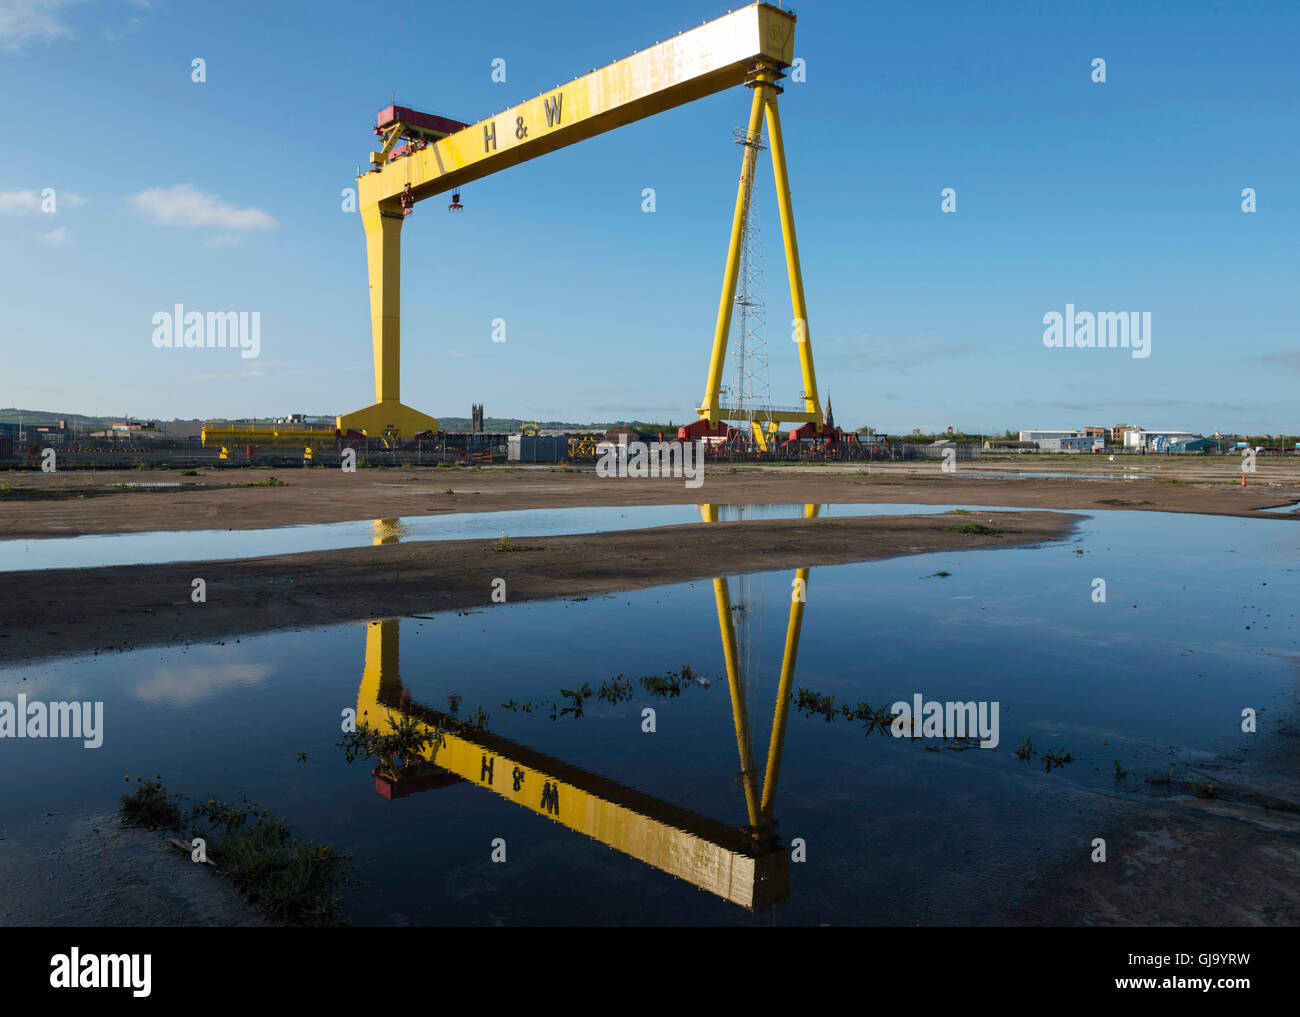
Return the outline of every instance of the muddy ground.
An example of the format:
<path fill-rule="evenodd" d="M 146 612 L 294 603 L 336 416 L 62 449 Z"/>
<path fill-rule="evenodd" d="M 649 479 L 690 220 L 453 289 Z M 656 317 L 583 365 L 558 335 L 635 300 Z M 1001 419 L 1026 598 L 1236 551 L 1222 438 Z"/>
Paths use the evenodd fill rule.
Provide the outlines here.
<path fill-rule="evenodd" d="M 204 866 L 195 865 L 159 832 L 124 827 L 116 811 L 71 817 L 47 816 L 23 828 L 2 831 L 0 851 L 0 926 L 84 927 L 117 926 L 162 927 L 193 926 L 271 926 L 260 909 L 243 898 L 228 881 Z"/>
<path fill-rule="evenodd" d="M 1243 488 L 1232 461 L 1170 461 L 1147 457 L 1124 468 L 1141 472 L 1141 479 L 1097 479 L 1096 475 L 1121 472 L 1121 466 L 1091 459 L 1068 470 L 1080 478 L 991 478 L 972 475 L 993 470 L 1065 470 L 1060 464 L 1038 465 L 959 464 L 956 473 L 944 474 L 937 463 L 835 465 L 765 469 L 710 466 L 701 487 L 690 490 L 681 479 L 601 478 L 590 467 L 567 473 L 545 467 L 362 469 L 349 474 L 337 469 L 249 469 L 201 470 L 197 477 L 182 477 L 174 471 L 0 473 L 0 540 L 155 530 L 238 529 L 465 512 L 584 506 L 723 503 L 888 503 L 953 504 L 1076 510 L 1124 509 L 1252 516 L 1260 509 L 1300 501 L 1300 463 L 1281 458 L 1260 467 Z M 114 484 L 179 483 L 183 487 L 123 488 Z M 284 486 L 264 486 L 272 475 Z"/>
<path fill-rule="evenodd" d="M 942 550 L 1004 546 L 1058 539 L 1068 534 L 1080 517 L 1061 513 L 978 513 L 963 515 L 771 520 L 698 524 L 596 534 L 542 538 L 510 537 L 510 551 L 498 551 L 493 540 L 427 541 L 238 560 L 0 574 L 0 665 L 54 656 L 211 640 L 223 636 L 448 610 L 490 607 L 493 579 L 505 578 L 508 602 L 593 595 L 746 572 L 854 562 Z M 191 603 L 192 580 L 205 580 L 207 603 Z M 954 529 L 974 524 L 996 532 L 971 534 Z"/>

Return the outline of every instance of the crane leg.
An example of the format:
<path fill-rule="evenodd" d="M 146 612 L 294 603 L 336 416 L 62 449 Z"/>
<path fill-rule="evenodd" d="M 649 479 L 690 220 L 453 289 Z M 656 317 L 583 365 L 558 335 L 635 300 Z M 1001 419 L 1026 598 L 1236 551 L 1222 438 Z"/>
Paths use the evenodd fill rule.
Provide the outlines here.
<path fill-rule="evenodd" d="M 775 89 L 766 89 L 766 118 L 792 303 L 803 382 L 806 413 L 815 415 L 814 422 L 819 433 L 825 420 L 818 396 L 808 323 L 808 317 L 798 252 L 783 140 Z"/>
<path fill-rule="evenodd" d="M 438 420 L 411 408 L 400 402 L 400 289 L 401 229 L 404 218 L 399 211 L 384 210 L 378 205 L 362 206 L 361 213 L 366 236 L 371 303 L 372 337 L 377 402 L 369 407 L 337 417 L 337 426 L 341 431 L 352 430 L 365 432 L 369 438 L 381 436 L 388 432 L 407 438 L 423 430 L 438 431 Z"/>

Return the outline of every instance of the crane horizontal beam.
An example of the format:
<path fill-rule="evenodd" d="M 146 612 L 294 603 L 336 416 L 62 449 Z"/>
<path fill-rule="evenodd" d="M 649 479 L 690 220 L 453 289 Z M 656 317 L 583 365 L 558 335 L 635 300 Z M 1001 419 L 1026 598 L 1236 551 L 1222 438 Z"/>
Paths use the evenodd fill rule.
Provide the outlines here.
<path fill-rule="evenodd" d="M 751 911 L 789 897 L 788 857 L 783 846 L 770 837 L 755 838 L 757 831 L 735 827 L 639 791 L 485 730 L 478 730 L 404 697 L 399 669 L 399 620 L 372 621 L 367 629 L 366 661 L 357 701 L 357 720 L 383 734 L 393 722 L 411 721 L 430 742 L 418 753 L 425 761 L 516 804 Z M 399 770 L 393 796 L 401 797 L 403 778 Z"/>
<path fill-rule="evenodd" d="M 456 132 L 358 177 L 359 206 L 378 205 L 389 213 L 397 208 L 409 182 L 411 197 L 417 201 L 461 186 L 471 181 L 613 129 L 746 82 L 758 63 L 779 69 L 793 64 L 794 14 L 765 3 L 756 3 L 687 31 Z"/>

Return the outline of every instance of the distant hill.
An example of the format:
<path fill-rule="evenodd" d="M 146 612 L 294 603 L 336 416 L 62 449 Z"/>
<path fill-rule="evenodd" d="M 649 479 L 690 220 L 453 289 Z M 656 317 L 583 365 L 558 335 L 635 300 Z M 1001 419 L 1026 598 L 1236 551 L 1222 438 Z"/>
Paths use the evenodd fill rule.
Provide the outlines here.
<path fill-rule="evenodd" d="M 595 430 L 606 431 L 612 427 L 623 426 L 648 432 L 673 429 L 675 431 L 677 425 L 636 421 L 592 422 L 583 423 L 552 420 L 540 420 L 528 417 L 516 417 L 512 418 L 484 418 L 484 430 L 491 433 L 498 433 L 517 429 L 523 424 L 536 424 L 541 430 Z M 469 431 L 472 424 L 471 418 L 440 416 L 439 421 L 442 428 L 449 431 Z"/>
<path fill-rule="evenodd" d="M 669 423 L 637 421 L 614 421 L 582 423 L 521 417 L 507 418 L 485 418 L 484 431 L 495 433 L 517 430 L 523 424 L 536 424 L 541 430 L 607 430 L 612 427 L 628 427 L 648 433 L 675 431 L 676 425 Z M 16 424 L 20 421 L 28 425 L 54 424 L 61 420 L 78 429 L 98 428 L 125 419 L 122 415 L 98 416 L 61 411 L 45 411 L 3 407 L 0 411 L 0 424 Z M 160 426 L 173 433 L 198 433 L 203 420 L 198 418 L 166 420 L 132 415 L 133 420 L 156 420 Z M 450 431 L 469 431 L 472 424 L 471 417 L 442 416 L 438 418 L 443 429 Z M 211 417 L 205 419 L 214 423 L 224 422 L 229 418 Z M 274 415 L 257 418 L 262 421 L 273 419 Z"/>
<path fill-rule="evenodd" d="M 69 425 L 79 428 L 88 428 L 104 426 L 109 423 L 122 420 L 122 416 L 93 416 L 66 412 L 44 411 L 14 408 L 2 408 L 0 412 L 0 423 L 15 424 L 20 422 L 33 425 L 44 424 L 56 424 L 60 420 L 66 420 Z"/>

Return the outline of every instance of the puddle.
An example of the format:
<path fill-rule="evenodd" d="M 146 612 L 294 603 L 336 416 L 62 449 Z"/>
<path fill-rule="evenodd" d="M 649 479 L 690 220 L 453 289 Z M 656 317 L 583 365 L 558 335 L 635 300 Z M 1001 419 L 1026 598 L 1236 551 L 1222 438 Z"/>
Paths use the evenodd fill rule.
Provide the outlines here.
<path fill-rule="evenodd" d="M 1278 513 L 1292 513 L 1300 511 L 1300 501 L 1287 505 L 1273 507 L 1257 510 L 1260 511 Z"/>
<path fill-rule="evenodd" d="M 79 814 L 113 807 L 130 777 L 159 773 L 174 792 L 267 802 L 299 835 L 354 853 L 358 879 L 344 899 L 355 924 L 959 924 L 989 921 L 1034 877 L 1096 835 L 1081 816 L 1078 792 L 1152 796 L 1147 779 L 1171 769 L 1189 779 L 1214 760 L 1246 767 L 1255 743 L 1238 729 L 1243 706 L 1258 710 L 1261 733 L 1293 720 L 1300 641 L 1300 529 L 1238 518 L 1111 512 L 1086 520 L 1071 541 L 1034 548 L 954 552 L 699 582 L 586 600 L 491 606 L 478 611 L 258 636 L 220 646 L 146 650 L 0 670 L 0 700 L 97 700 L 105 703 L 102 747 L 42 738 L 0 743 L 11 762 L 0 770 L 0 835 L 47 813 Z M 460 732 L 439 750 L 447 771 L 386 785 L 339 748 L 341 714 L 351 708 L 379 717 L 404 702 L 425 723 L 485 710 L 487 733 Z M 999 746 L 958 752 L 936 739 L 898 739 L 806 708 L 810 695 L 878 708 L 920 693 L 927 700 L 999 703 Z M 708 875 L 682 873 L 680 858 L 709 859 Z M 1074 761 L 1048 772 L 1041 753 L 1067 751 Z M 788 862 L 794 838 L 805 841 L 808 863 Z M 490 861 L 494 838 L 506 842 L 507 864 Z M 1038 755 L 1022 763 L 1015 751 L 1028 737 Z M 685 518 L 661 508 L 634 520 Z M 1106 579 L 1106 602 L 1093 602 L 1096 578 Z M 775 764 L 769 751 L 773 731 L 783 740 Z M 1131 772 L 1116 781 L 1114 759 Z M 791 599 L 802 578 L 805 601 Z"/>
<path fill-rule="evenodd" d="M 1134 472 L 1116 473 L 1054 472 L 976 472 L 961 470 L 960 475 L 984 478 L 1005 479 L 1036 478 L 1057 478 L 1087 480 L 1100 479 L 1121 479 L 1125 480 L 1144 479 L 1150 479 L 1152 475 Z"/>
<path fill-rule="evenodd" d="M 25 540 L 0 541 L 0 572 L 243 558 L 339 549 L 405 541 L 496 539 L 503 535 L 537 537 L 614 531 L 701 522 L 700 510 L 694 505 L 674 505 L 520 510 L 479 513 L 462 513 L 243 530 L 164 531 Z M 942 513 L 960 505 L 861 505 L 818 506 L 824 517 L 845 517 Z M 804 505 L 721 506 L 723 520 L 794 518 L 805 515 Z"/>

